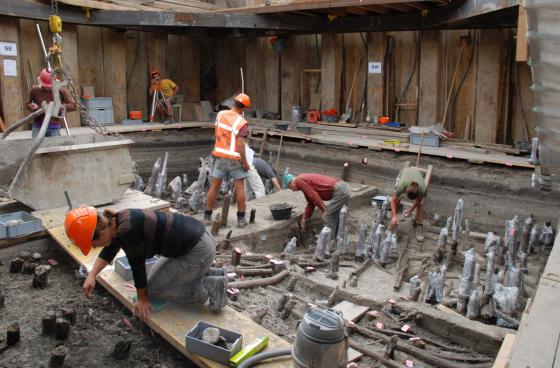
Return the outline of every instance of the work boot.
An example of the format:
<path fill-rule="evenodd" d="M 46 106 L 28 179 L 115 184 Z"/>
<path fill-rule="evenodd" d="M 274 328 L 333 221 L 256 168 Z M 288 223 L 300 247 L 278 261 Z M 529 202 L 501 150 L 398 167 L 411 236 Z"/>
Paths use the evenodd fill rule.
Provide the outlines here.
<path fill-rule="evenodd" d="M 212 214 L 209 214 L 205 213 L 204 216 L 203 224 L 206 226 L 210 226 L 212 223 Z"/>
<path fill-rule="evenodd" d="M 228 301 L 227 291 L 228 285 L 228 280 L 227 276 L 209 276 L 204 278 L 203 282 L 205 287 L 208 292 L 209 302 L 209 307 L 210 311 L 216 313 L 220 311 L 227 305 Z"/>
<path fill-rule="evenodd" d="M 423 225 L 421 224 L 416 224 L 415 230 L 416 234 L 416 238 L 417 242 L 423 242 L 424 240 L 423 229 Z"/>
<path fill-rule="evenodd" d="M 237 219 L 237 223 L 236 227 L 238 228 L 242 228 L 248 225 L 248 223 L 246 219 L 244 218 L 239 218 Z"/>
<path fill-rule="evenodd" d="M 218 268 L 210 267 L 210 268 L 205 274 L 205 276 L 227 276 L 227 273 L 225 269 L 223 268 Z"/>

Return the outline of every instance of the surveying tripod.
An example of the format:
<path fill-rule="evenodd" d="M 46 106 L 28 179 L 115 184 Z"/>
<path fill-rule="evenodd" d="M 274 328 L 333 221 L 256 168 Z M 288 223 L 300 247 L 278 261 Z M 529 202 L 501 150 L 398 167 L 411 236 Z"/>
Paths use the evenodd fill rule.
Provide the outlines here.
<path fill-rule="evenodd" d="M 157 83 L 152 84 L 153 96 L 152 98 L 151 111 L 149 119 L 150 122 L 154 122 L 156 111 L 157 104 L 160 103 L 166 115 L 169 117 L 170 113 L 167 109 L 167 103 L 166 105 L 167 100 L 162 91 L 160 82 L 155 82 Z"/>

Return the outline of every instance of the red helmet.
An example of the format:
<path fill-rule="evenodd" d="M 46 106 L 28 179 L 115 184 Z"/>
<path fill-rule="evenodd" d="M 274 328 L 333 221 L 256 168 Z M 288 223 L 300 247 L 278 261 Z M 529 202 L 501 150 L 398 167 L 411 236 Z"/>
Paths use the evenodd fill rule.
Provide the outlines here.
<path fill-rule="evenodd" d="M 151 74 L 152 79 L 155 75 L 160 75 L 160 74 L 159 70 L 155 69 L 153 71 L 152 69 L 150 76 Z"/>
<path fill-rule="evenodd" d="M 51 73 L 45 68 L 43 68 L 40 73 L 39 80 L 41 86 L 50 88 L 51 86 L 52 88 Z"/>
<path fill-rule="evenodd" d="M 241 93 L 234 97 L 234 100 L 242 104 L 245 108 L 249 108 L 250 106 L 250 98 L 247 94 Z"/>
<path fill-rule="evenodd" d="M 66 234 L 71 241 L 81 250 L 84 255 L 88 255 L 91 249 L 93 236 L 97 225 L 97 209 L 91 206 L 85 206 L 73 209 L 67 213 L 64 224 Z"/>

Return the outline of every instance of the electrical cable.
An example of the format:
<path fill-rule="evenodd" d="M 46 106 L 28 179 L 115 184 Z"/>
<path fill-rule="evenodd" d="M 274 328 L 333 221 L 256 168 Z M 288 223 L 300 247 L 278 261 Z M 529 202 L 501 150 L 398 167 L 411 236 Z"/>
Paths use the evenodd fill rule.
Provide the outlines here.
<path fill-rule="evenodd" d="M 394 121 L 399 121 L 399 113 L 400 105 L 402 98 L 407 90 L 411 82 L 417 67 L 417 62 L 419 51 L 419 46 L 418 33 L 419 32 L 415 31 L 415 54 L 412 69 L 407 81 L 397 101 L 396 111 L 395 112 L 395 117 Z"/>
<path fill-rule="evenodd" d="M 444 127 L 447 125 L 450 127 L 451 125 L 454 108 L 459 94 L 462 87 L 468 75 L 474 59 L 475 49 L 474 45 L 473 43 L 471 50 L 471 54 L 470 56 L 468 65 L 458 85 L 451 103 L 449 114 L 447 120 L 450 123 L 448 124 L 445 123 L 447 122 L 443 122 Z M 471 32 L 469 32 L 469 39 L 472 40 Z"/>
<path fill-rule="evenodd" d="M 292 354 L 292 348 L 281 348 L 283 349 L 271 350 L 273 351 L 262 352 L 249 358 L 241 363 L 237 368 L 248 368 L 253 366 L 264 360 L 282 356 L 287 356 Z"/>

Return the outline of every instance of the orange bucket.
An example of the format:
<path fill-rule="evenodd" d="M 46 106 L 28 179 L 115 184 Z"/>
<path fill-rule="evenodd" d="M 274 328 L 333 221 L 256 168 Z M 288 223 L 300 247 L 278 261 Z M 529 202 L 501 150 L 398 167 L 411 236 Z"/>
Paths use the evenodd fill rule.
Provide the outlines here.
<path fill-rule="evenodd" d="M 130 111 L 129 116 L 129 118 L 134 120 L 141 119 L 142 119 L 142 112 L 140 111 Z"/>

